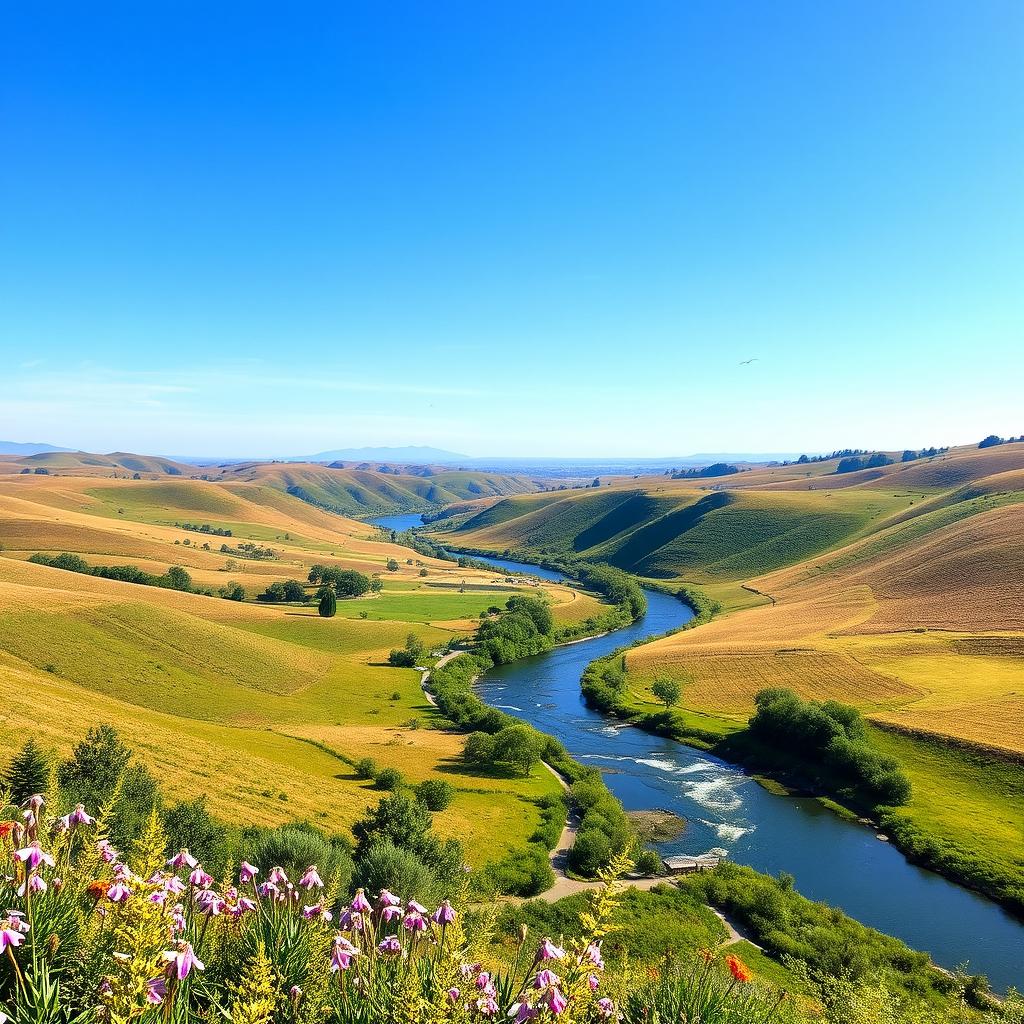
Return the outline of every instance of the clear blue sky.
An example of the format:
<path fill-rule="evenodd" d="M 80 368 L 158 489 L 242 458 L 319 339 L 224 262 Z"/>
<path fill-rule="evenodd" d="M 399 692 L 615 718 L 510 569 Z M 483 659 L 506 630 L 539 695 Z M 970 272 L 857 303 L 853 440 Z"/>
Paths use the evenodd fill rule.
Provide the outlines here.
<path fill-rule="evenodd" d="M 1024 429 L 1024 3 L 992 0 L 729 0 L 233 4 L 133 2 L 7 4 L 0 23 L 0 438 L 179 454 L 284 455 L 359 444 L 432 444 L 473 454 L 640 455 L 936 445 Z"/>

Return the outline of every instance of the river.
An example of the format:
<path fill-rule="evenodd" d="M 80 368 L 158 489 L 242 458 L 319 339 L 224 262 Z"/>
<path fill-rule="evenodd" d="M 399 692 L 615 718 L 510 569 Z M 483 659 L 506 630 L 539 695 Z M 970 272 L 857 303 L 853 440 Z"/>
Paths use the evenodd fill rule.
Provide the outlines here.
<path fill-rule="evenodd" d="M 488 671 L 477 686 L 481 696 L 491 705 L 507 710 L 557 738 L 577 760 L 602 768 L 608 786 L 628 810 L 667 809 L 688 820 L 683 837 L 657 846 L 662 855 L 700 853 L 717 850 L 737 862 L 771 874 L 788 871 L 802 895 L 839 907 L 855 918 L 931 954 L 936 963 L 950 969 L 967 962 L 970 971 L 987 974 L 994 988 L 1024 987 L 1024 924 L 993 902 L 938 875 L 910 864 L 896 848 L 875 838 L 874 831 L 839 818 L 812 799 L 774 796 L 737 767 L 699 750 L 620 724 L 583 704 L 578 684 L 587 663 L 625 644 L 678 627 L 692 617 L 691 610 L 674 598 L 647 590 L 648 612 L 641 620 L 608 636 L 594 638 Z M 560 574 L 534 566 L 495 558 L 481 558 L 496 567 L 558 581 Z M 399 530 L 422 524 L 418 515 L 377 518 L 376 524 Z"/>

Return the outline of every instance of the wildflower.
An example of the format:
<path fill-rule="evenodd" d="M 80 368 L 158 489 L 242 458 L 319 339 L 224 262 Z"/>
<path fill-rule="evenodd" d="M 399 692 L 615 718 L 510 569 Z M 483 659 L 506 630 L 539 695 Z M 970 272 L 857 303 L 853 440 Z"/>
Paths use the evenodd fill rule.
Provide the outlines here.
<path fill-rule="evenodd" d="M 112 902 L 117 903 L 124 903 L 131 895 L 131 889 L 121 881 L 117 881 L 108 888 L 106 894 L 107 898 Z"/>
<path fill-rule="evenodd" d="M 300 1001 L 303 995 L 303 991 L 299 985 L 292 985 L 289 991 L 289 997 L 292 1003 L 293 1008 L 297 1008 Z"/>
<path fill-rule="evenodd" d="M 390 906 L 384 906 L 381 910 L 381 917 L 385 922 L 389 922 L 395 919 L 402 917 L 402 910 L 400 906 Z"/>
<path fill-rule="evenodd" d="M 217 916 L 223 911 L 226 905 L 225 901 L 215 892 L 211 890 L 203 890 L 196 895 L 195 901 L 201 912 L 208 917 Z"/>
<path fill-rule="evenodd" d="M 9 909 L 6 922 L 1 922 L 8 926 L 24 933 L 28 933 L 30 929 L 29 924 L 24 920 L 25 914 L 19 910 Z"/>
<path fill-rule="evenodd" d="M 79 803 L 69 816 L 71 825 L 93 825 L 95 819 L 88 814 L 85 809 L 83 804 Z"/>
<path fill-rule="evenodd" d="M 168 865 L 176 871 L 180 870 L 185 867 L 192 869 L 196 868 L 198 864 L 197 860 L 192 856 L 187 848 L 182 848 L 176 855 L 167 861 Z"/>
<path fill-rule="evenodd" d="M 304 919 L 309 920 L 313 920 L 318 918 L 326 922 L 331 921 L 333 916 L 331 912 L 325 908 L 323 902 L 305 906 L 301 912 Z"/>
<path fill-rule="evenodd" d="M 151 979 L 147 982 L 146 1001 L 152 1005 L 158 1005 L 162 1003 L 167 993 L 166 979 L 162 975 Z"/>
<path fill-rule="evenodd" d="M 382 954 L 391 955 L 397 955 L 401 953 L 401 945 L 400 941 L 396 935 L 389 935 L 379 943 L 378 948 Z"/>
<path fill-rule="evenodd" d="M 274 866 L 271 870 L 268 877 L 269 882 L 275 885 L 288 882 L 287 876 L 283 869 L 279 866 Z"/>
<path fill-rule="evenodd" d="M 47 883 L 43 878 L 36 874 L 31 874 L 27 880 L 18 888 L 17 892 L 18 896 L 23 898 L 27 891 L 31 893 L 39 893 L 47 891 Z"/>
<path fill-rule="evenodd" d="M 251 882 L 259 872 L 259 869 L 253 865 L 243 860 L 241 864 L 239 876 L 241 883 L 245 884 Z"/>
<path fill-rule="evenodd" d="M 25 937 L 22 931 L 5 925 L 0 927 L 0 953 L 2 953 L 10 948 L 18 948 L 23 944 Z"/>
<path fill-rule="evenodd" d="M 166 901 L 168 893 L 163 890 L 157 890 L 150 894 L 148 898 L 149 902 L 156 904 L 163 905 Z"/>
<path fill-rule="evenodd" d="M 38 815 L 39 812 L 45 804 L 45 798 L 40 794 L 34 794 L 27 799 L 25 803 L 31 811 Z"/>
<path fill-rule="evenodd" d="M 407 909 L 418 914 L 423 915 L 427 915 L 427 908 L 414 900 L 409 900 Z"/>
<path fill-rule="evenodd" d="M 599 987 L 600 982 L 597 976 L 593 974 L 590 974 L 587 979 L 587 984 L 591 991 L 597 991 Z"/>
<path fill-rule="evenodd" d="M 432 920 L 437 924 L 444 926 L 452 923 L 456 917 L 456 912 L 451 906 L 448 900 L 444 900 L 440 905 L 432 916 Z"/>
<path fill-rule="evenodd" d="M 261 884 L 258 888 L 259 895 L 264 898 L 276 898 L 279 893 L 279 889 L 277 885 L 268 881 Z"/>
<path fill-rule="evenodd" d="M 185 890 L 185 883 L 176 875 L 172 875 L 163 882 L 163 887 L 166 892 L 171 895 L 175 895 L 179 894 Z"/>
<path fill-rule="evenodd" d="M 468 980 L 470 978 L 475 974 L 480 971 L 481 964 L 466 964 L 464 963 L 460 965 L 460 972 L 463 978 Z"/>
<path fill-rule="evenodd" d="M 317 870 L 316 865 L 310 865 L 300 879 L 298 884 L 302 888 L 309 890 L 313 888 L 323 888 L 324 884 Z M 365 909 L 370 909 L 368 902 Z"/>
<path fill-rule="evenodd" d="M 176 933 L 185 931 L 187 926 L 187 922 L 184 916 L 182 904 L 177 904 L 173 909 L 171 918 L 172 932 Z"/>
<path fill-rule="evenodd" d="M 489 972 L 480 972 L 475 981 L 475 985 L 481 992 L 483 996 L 491 997 L 496 994 L 496 989 Z"/>
<path fill-rule="evenodd" d="M 543 941 L 541 945 L 537 956 L 538 960 L 564 959 L 565 954 L 564 948 L 555 945 L 547 936 Z"/>
<path fill-rule="evenodd" d="M 97 851 L 104 862 L 109 864 L 116 860 L 119 855 L 117 851 L 112 846 L 108 840 L 104 839 L 97 842 L 96 847 Z"/>
<path fill-rule="evenodd" d="M 558 988 L 551 988 L 543 998 L 546 999 L 547 1005 L 551 1012 L 556 1015 L 561 1014 L 566 1008 L 569 1002 Z"/>
<path fill-rule="evenodd" d="M 194 869 L 189 877 L 190 884 L 201 889 L 207 889 L 213 882 L 213 878 L 202 869 L 201 865 Z"/>
<path fill-rule="evenodd" d="M 338 934 L 335 938 L 331 956 L 331 968 L 332 972 L 349 969 L 353 959 L 360 952 L 343 936 Z"/>
<path fill-rule="evenodd" d="M 401 901 L 397 896 L 386 889 L 381 889 L 379 896 L 379 905 L 387 907 L 400 907 Z"/>
<path fill-rule="evenodd" d="M 499 1010 L 499 1006 L 492 996 L 478 998 L 475 1005 L 478 1013 L 485 1017 L 492 1017 L 496 1016 Z"/>
<path fill-rule="evenodd" d="M 7 839 L 13 832 L 16 827 L 20 827 L 17 822 L 9 820 L 4 821 L 0 821 L 0 839 Z"/>
<path fill-rule="evenodd" d="M 350 905 L 351 910 L 358 913 L 363 914 L 369 913 L 372 909 L 371 905 L 365 896 L 363 888 L 359 888 Z"/>
<path fill-rule="evenodd" d="M 205 965 L 195 956 L 193 948 L 189 942 L 180 941 L 176 950 L 164 950 L 163 957 L 168 964 L 167 971 L 180 981 L 186 979 L 193 968 L 199 971 L 205 971 Z"/>
<path fill-rule="evenodd" d="M 599 1015 L 605 1018 L 612 1018 L 615 1013 L 615 1006 L 611 999 L 605 997 L 598 1000 L 596 1005 Z"/>
<path fill-rule="evenodd" d="M 248 912 L 256 910 L 256 903 L 252 900 L 246 897 L 240 897 L 233 909 L 233 913 L 236 917 Z M 329 916 L 324 920 L 330 920 Z"/>
<path fill-rule="evenodd" d="M 602 953 L 600 943 L 591 942 L 585 951 L 584 958 L 599 971 L 603 971 L 605 966 L 602 957 Z"/>
<path fill-rule="evenodd" d="M 459 987 L 452 987 L 447 990 L 447 995 L 450 1002 L 457 1003 L 461 995 Z"/>
<path fill-rule="evenodd" d="M 524 1002 L 514 1004 L 510 1009 L 508 1016 L 511 1017 L 514 1015 L 515 1024 L 521 1024 L 536 1017 L 539 1013 L 535 1008 Z"/>
<path fill-rule="evenodd" d="M 346 909 L 341 915 L 339 922 L 339 928 L 343 931 L 350 931 L 355 932 L 362 931 L 364 926 L 364 919 L 362 914 Z"/>
<path fill-rule="evenodd" d="M 735 981 L 742 983 L 747 983 L 751 981 L 753 977 L 752 973 L 739 957 L 731 954 L 725 957 L 727 967 Z"/>
<path fill-rule="evenodd" d="M 560 978 L 553 972 L 547 969 L 543 969 L 537 974 L 534 981 L 534 987 L 538 989 L 547 989 L 561 984 Z"/>
<path fill-rule="evenodd" d="M 26 864 L 29 870 L 35 870 L 41 864 L 45 864 L 51 867 L 55 866 L 55 861 L 53 856 L 43 851 L 37 841 L 27 846 L 14 852 L 14 858 L 19 861 Z"/>
<path fill-rule="evenodd" d="M 427 921 L 420 913 L 412 912 L 407 914 L 403 920 L 403 927 L 412 932 L 421 932 L 427 929 Z"/>

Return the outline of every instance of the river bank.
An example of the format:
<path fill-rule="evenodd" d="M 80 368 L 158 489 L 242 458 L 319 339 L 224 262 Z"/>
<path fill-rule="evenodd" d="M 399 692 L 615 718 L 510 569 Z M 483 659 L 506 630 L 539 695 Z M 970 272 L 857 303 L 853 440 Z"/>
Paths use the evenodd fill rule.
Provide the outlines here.
<path fill-rule="evenodd" d="M 702 750 L 613 721 L 583 702 L 578 682 L 587 665 L 621 647 L 683 627 L 693 618 L 692 610 L 673 597 L 650 590 L 645 618 L 614 633 L 489 670 L 477 683 L 477 692 L 489 705 L 509 711 L 562 742 L 572 759 L 602 768 L 606 785 L 628 810 L 667 809 L 687 819 L 688 829 L 680 839 L 656 845 L 661 855 L 693 855 L 714 850 L 768 875 L 788 874 L 803 895 L 836 906 L 858 920 L 928 952 L 936 963 L 950 970 L 969 962 L 970 970 L 986 973 L 998 989 L 1024 982 L 1024 925 L 992 902 L 908 861 L 899 851 L 857 823 L 842 819 L 811 798 L 780 796 L 765 789 L 739 767 Z M 561 575 L 520 562 L 484 557 L 495 568 L 557 580 Z"/>

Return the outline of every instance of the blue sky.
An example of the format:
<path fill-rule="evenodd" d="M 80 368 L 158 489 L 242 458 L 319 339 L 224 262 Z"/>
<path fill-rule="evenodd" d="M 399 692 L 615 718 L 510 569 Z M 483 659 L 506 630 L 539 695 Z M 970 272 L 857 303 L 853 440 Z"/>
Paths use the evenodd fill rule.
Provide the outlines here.
<path fill-rule="evenodd" d="M 689 2 L 441 2 L 432 4 L 82 3 L 8 6 L 0 35 L 0 438 L 179 454 L 286 455 L 351 445 L 431 444 L 477 455 L 666 455 L 702 451 L 782 451 L 945 444 L 1024 430 L 1024 60 L 1024 7 L 1017 0 L 856 2 L 693 0 Z"/>

